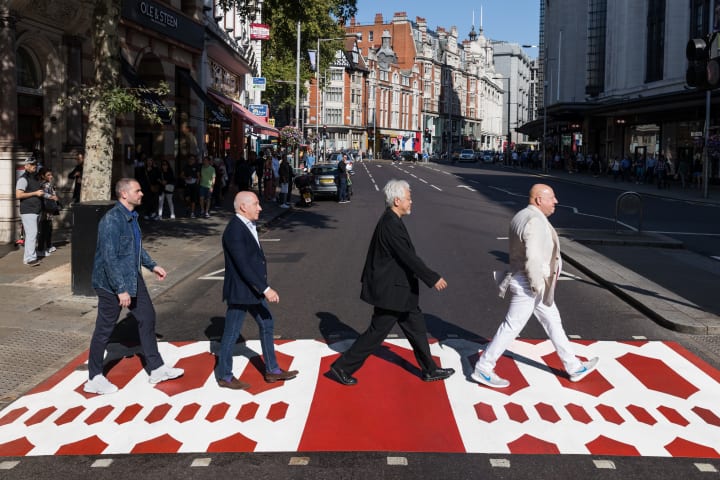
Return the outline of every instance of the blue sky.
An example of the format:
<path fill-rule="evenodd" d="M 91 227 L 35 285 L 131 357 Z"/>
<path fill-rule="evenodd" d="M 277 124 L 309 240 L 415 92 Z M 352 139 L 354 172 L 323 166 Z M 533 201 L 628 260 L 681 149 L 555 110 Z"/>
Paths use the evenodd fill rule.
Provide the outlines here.
<path fill-rule="evenodd" d="M 449 29 L 453 26 L 457 27 L 460 41 L 466 39 L 473 23 L 473 12 L 474 12 L 476 32 L 479 28 L 482 7 L 482 25 L 486 36 L 494 40 L 502 40 L 522 44 L 538 44 L 540 0 L 487 0 L 483 2 L 466 0 L 357 0 L 358 11 L 356 17 L 357 22 L 363 24 L 372 24 L 376 13 L 382 13 L 385 21 L 391 21 L 393 13 L 404 10 L 413 22 L 417 16 L 425 18 L 430 29 L 434 30 L 439 26 Z M 529 49 L 526 53 L 531 57 L 537 57 L 537 49 Z"/>

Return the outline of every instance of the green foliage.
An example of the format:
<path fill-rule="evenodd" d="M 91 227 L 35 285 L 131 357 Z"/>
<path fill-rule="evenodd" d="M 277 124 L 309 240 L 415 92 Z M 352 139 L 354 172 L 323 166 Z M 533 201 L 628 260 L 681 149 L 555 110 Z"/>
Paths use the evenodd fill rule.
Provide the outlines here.
<path fill-rule="evenodd" d="M 149 93 L 162 97 L 167 95 L 170 91 L 169 85 L 165 82 L 160 82 L 157 88 L 131 88 L 116 86 L 111 87 L 97 86 L 85 86 L 73 90 L 67 95 L 62 96 L 58 102 L 61 107 L 79 103 L 86 106 L 95 101 L 99 102 L 102 107 L 114 116 L 127 113 L 136 113 L 153 123 L 159 125 L 163 123 L 159 115 L 157 106 L 148 102 L 143 97 Z"/>

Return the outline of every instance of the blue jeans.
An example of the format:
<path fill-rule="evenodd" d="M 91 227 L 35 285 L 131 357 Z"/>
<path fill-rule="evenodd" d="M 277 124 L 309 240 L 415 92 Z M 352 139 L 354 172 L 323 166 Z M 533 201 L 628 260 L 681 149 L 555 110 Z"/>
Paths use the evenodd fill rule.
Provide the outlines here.
<path fill-rule="evenodd" d="M 24 232 L 24 253 L 23 260 L 25 264 L 37 260 L 37 242 L 38 230 L 39 214 L 20 214 Z"/>
<path fill-rule="evenodd" d="M 233 358 L 233 348 L 240 334 L 245 316 L 248 312 L 252 315 L 259 327 L 260 341 L 267 373 L 279 368 L 275 355 L 273 339 L 274 321 L 265 299 L 259 304 L 229 304 L 226 313 L 225 322 L 216 369 L 216 379 L 221 380 L 233 376 L 232 370 Z"/>

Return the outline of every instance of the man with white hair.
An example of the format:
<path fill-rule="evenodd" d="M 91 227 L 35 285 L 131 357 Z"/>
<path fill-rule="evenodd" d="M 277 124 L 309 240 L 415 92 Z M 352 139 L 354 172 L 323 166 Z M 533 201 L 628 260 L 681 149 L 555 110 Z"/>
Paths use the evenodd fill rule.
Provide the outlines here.
<path fill-rule="evenodd" d="M 431 356 L 425 321 L 419 306 L 419 278 L 428 286 L 440 291 L 447 287 L 447 283 L 439 274 L 428 268 L 417 255 L 402 218 L 411 213 L 412 200 L 408 182 L 401 180 L 390 180 L 383 189 L 387 207 L 376 227 L 370 244 L 362 275 L 361 299 L 375 307 L 370 326 L 330 367 L 330 371 L 336 380 L 345 385 L 355 385 L 358 381 L 352 375 L 381 344 L 396 323 L 401 327 L 412 347 L 417 361 L 422 371 L 421 378 L 427 382 L 446 379 L 454 373 L 453 368 L 439 368 Z"/>

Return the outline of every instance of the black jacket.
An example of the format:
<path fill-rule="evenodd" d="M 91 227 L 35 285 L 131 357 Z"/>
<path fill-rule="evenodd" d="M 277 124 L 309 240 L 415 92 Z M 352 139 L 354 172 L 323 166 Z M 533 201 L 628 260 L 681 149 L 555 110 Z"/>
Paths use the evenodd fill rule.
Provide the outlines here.
<path fill-rule="evenodd" d="M 368 303 L 381 308 L 402 312 L 410 311 L 418 306 L 419 296 L 419 279 L 431 288 L 441 278 L 439 274 L 428 268 L 417 255 L 409 235 L 401 218 L 388 207 L 376 226 L 368 251 L 362 275 L 362 284 L 361 299 Z"/>
<path fill-rule="evenodd" d="M 264 296 L 263 291 L 268 287 L 266 261 L 262 250 L 242 220 L 234 215 L 225 229 L 222 239 L 222 243 L 225 260 L 225 269 L 223 291 L 223 299 L 229 304 L 260 304 Z"/>

